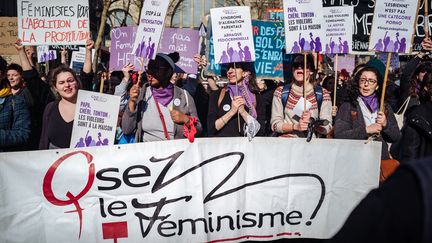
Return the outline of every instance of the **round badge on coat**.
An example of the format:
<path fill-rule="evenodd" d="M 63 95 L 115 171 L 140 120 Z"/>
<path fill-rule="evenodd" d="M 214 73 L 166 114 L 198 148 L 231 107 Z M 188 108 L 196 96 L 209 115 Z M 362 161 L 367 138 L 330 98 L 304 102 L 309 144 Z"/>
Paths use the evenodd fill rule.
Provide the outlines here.
<path fill-rule="evenodd" d="M 173 103 L 174 103 L 175 106 L 180 106 L 181 102 L 179 98 L 176 98 Z"/>
<path fill-rule="evenodd" d="M 231 107 L 230 106 L 229 104 L 225 104 L 223 107 L 224 112 L 225 111 L 229 111 Z"/>

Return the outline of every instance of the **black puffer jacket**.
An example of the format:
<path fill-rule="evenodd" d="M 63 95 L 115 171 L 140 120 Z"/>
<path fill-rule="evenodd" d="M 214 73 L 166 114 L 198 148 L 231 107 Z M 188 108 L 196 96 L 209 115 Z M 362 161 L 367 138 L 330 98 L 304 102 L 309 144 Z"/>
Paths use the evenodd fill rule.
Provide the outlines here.
<path fill-rule="evenodd" d="M 406 124 L 402 130 L 401 157 L 401 162 L 407 162 L 411 160 L 418 159 L 432 155 L 432 101 L 423 103 L 416 107 L 407 115 Z"/>

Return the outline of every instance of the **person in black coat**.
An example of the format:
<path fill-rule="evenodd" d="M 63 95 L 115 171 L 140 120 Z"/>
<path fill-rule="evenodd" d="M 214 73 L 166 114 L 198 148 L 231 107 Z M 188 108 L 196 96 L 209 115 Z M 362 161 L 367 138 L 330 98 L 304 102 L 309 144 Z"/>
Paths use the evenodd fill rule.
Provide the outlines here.
<path fill-rule="evenodd" d="M 400 148 L 400 159 L 402 163 L 432 155 L 432 72 L 428 72 L 423 79 L 423 83 L 419 91 L 420 105 L 413 108 L 407 115 L 406 123 L 402 130 L 402 135 L 403 135 Z"/>

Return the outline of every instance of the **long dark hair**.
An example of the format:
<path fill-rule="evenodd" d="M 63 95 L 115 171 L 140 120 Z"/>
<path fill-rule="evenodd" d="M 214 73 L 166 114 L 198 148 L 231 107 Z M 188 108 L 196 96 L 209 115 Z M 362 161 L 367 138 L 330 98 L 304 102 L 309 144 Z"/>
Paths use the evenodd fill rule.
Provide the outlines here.
<path fill-rule="evenodd" d="M 249 81 L 248 88 L 251 92 L 256 94 L 260 92 L 259 88 L 256 82 L 256 74 L 254 66 L 255 65 L 251 62 L 237 62 L 235 66 L 237 67 L 235 68 L 241 68 L 244 72 L 248 72 L 250 73 L 249 77 Z M 229 63 L 226 68 L 227 72 L 231 67 L 234 67 L 234 63 Z"/>
<path fill-rule="evenodd" d="M 419 64 L 412 75 L 410 80 L 410 84 L 409 95 L 418 97 L 418 91 L 417 87 L 422 85 L 418 79 L 417 78 L 417 74 L 418 76 L 420 72 L 425 72 L 430 73 L 432 70 L 432 63 L 428 61 L 429 62 L 426 62 Z"/>
<path fill-rule="evenodd" d="M 428 71 L 425 75 L 418 95 L 421 103 L 428 102 L 432 101 L 432 72 L 430 71 Z"/>
<path fill-rule="evenodd" d="M 367 71 L 372 72 L 376 75 L 378 83 L 378 90 L 375 91 L 376 94 L 378 99 L 380 99 L 382 90 L 382 86 L 383 82 L 378 72 L 375 68 L 366 66 L 357 72 L 354 77 L 352 81 L 350 81 L 347 88 L 349 97 L 349 102 L 354 106 L 358 105 L 358 103 L 357 98 L 358 98 L 360 94 L 359 87 L 359 81 L 362 74 Z"/>

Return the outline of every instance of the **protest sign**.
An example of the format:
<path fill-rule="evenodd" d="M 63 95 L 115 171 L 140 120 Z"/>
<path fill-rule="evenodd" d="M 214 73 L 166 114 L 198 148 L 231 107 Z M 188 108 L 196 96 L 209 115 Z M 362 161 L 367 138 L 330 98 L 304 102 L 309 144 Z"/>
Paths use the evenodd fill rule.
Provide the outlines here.
<path fill-rule="evenodd" d="M 17 40 L 18 36 L 17 27 L 17 18 L 15 17 L 0 17 L 0 54 L 3 55 L 18 55 L 18 53 L 15 48 L 14 44 Z"/>
<path fill-rule="evenodd" d="M 57 59 L 57 52 L 54 50 L 49 50 L 49 46 L 45 45 L 41 46 L 37 46 L 37 51 L 38 63 L 40 63 L 48 61 Z"/>
<path fill-rule="evenodd" d="M 338 56 L 338 62 L 337 71 L 342 71 L 340 70 L 345 69 L 347 72 L 352 73 L 355 67 L 355 56 L 353 55 L 347 55 L 343 56 Z M 333 56 L 333 62 L 335 65 L 335 61 Z"/>
<path fill-rule="evenodd" d="M 79 47 L 81 46 L 75 45 L 53 45 L 49 46 L 49 49 L 52 50 L 59 50 L 61 51 L 62 49 L 74 51 L 79 51 Z"/>
<path fill-rule="evenodd" d="M 346 6 L 344 7 L 327 7 L 323 9 L 324 15 L 325 25 L 324 30 L 325 36 L 325 40 L 324 42 L 325 46 L 324 50 L 326 54 L 345 54 L 350 53 L 352 49 L 353 21 L 353 6 Z"/>
<path fill-rule="evenodd" d="M 129 63 L 133 64 L 135 71 L 138 71 L 141 66 L 141 59 L 136 57 L 133 53 L 133 43 L 137 32 L 137 27 L 121 27 L 119 28 L 114 28 L 111 32 L 110 60 L 109 65 L 109 69 L 113 71 L 117 71 L 122 70 L 123 66 Z"/>
<path fill-rule="evenodd" d="M 70 67 L 71 68 L 75 71 L 78 72 L 80 72 L 83 67 L 85 60 L 86 49 L 80 46 L 79 51 L 73 51 L 71 56 Z M 93 62 L 94 57 L 94 53 L 95 51 L 93 48 L 91 56 Z"/>
<path fill-rule="evenodd" d="M 275 21 L 282 22 L 284 16 L 283 9 L 268 9 L 266 10 L 267 14 L 267 19 L 270 21 Z"/>
<path fill-rule="evenodd" d="M 368 48 L 370 32 L 372 24 L 373 14 L 375 4 L 376 0 L 361 0 L 363 1 L 355 0 L 345 0 L 341 1 L 327 0 L 323 0 L 323 7 L 340 6 L 354 6 L 354 18 L 353 35 L 353 39 L 352 50 L 356 52 L 368 52 Z"/>
<path fill-rule="evenodd" d="M 323 42 L 325 39 L 324 31 L 325 24 L 324 26 L 323 10 L 322 5 L 320 0 L 304 1 L 297 1 L 283 0 L 286 47 L 286 52 L 292 54 L 306 52 L 317 52 L 319 53 L 323 51 Z"/>
<path fill-rule="evenodd" d="M 133 47 L 133 53 L 138 57 L 140 57 L 146 60 L 155 59 L 157 52 L 159 43 L 164 26 L 165 18 L 169 3 L 169 1 L 163 0 L 145 0 L 142 9 L 141 13 L 141 17 Z"/>
<path fill-rule="evenodd" d="M 8 64 L 15 63 L 21 65 L 21 61 L 19 55 L 1 55 L 6 61 Z"/>
<path fill-rule="evenodd" d="M 82 90 L 79 90 L 77 100 L 74 121 L 70 146 L 72 148 L 113 145 L 114 141 L 121 97 L 112 95 Z"/>
<path fill-rule="evenodd" d="M 69 45 L 80 44 L 84 45 L 90 37 L 89 26 L 89 7 L 88 0 L 55 0 L 57 1 L 45 0 L 32 1 L 24 0 L 17 0 L 18 20 L 18 35 L 21 39 L 24 45 Z"/>
<path fill-rule="evenodd" d="M 369 45 L 369 51 L 383 52 L 410 53 L 412 48 L 412 37 L 414 32 L 416 15 L 417 15 L 418 1 L 406 0 L 385 0 L 376 2 Z"/>
<path fill-rule="evenodd" d="M 367 144 L 360 140 L 313 139 L 309 144 L 302 138 L 289 139 L 256 137 L 250 143 L 245 137 L 196 139 L 194 143 L 189 143 L 187 139 L 88 148 L 51 150 L 28 152 L 0 153 L 0 180 L 2 184 L 2 202 L 0 206 L 0 243 L 13 239 L 18 242 L 106 242 L 122 238 L 118 242 L 237 242 L 247 240 L 268 240 L 284 238 L 329 238 L 341 227 L 351 211 L 370 190 L 378 186 L 381 146 L 381 142 L 371 142 Z"/>
<path fill-rule="evenodd" d="M 285 53 L 285 47 L 284 28 L 282 22 L 275 22 L 252 20 L 253 29 L 253 33 L 255 49 L 255 55 L 256 59 L 254 63 L 257 78 L 266 78 L 278 80 L 282 80 L 285 78 L 289 79 L 289 65 L 295 55 L 289 55 Z M 221 65 L 218 65 L 214 57 L 213 46 L 213 42 L 211 37 L 209 44 L 209 62 L 208 71 L 213 74 L 217 75 L 221 75 Z"/>
<path fill-rule="evenodd" d="M 198 68 L 198 64 L 193 60 L 194 55 L 199 54 L 199 31 L 191 29 L 169 28 L 165 28 L 161 39 L 158 51 L 164 53 L 168 54 L 177 51 L 180 55 L 180 60 L 176 64 L 180 69 L 186 73 L 197 73 Z"/>
<path fill-rule="evenodd" d="M 210 10 L 211 16 L 213 38 L 214 56 L 218 64 L 238 62 L 251 62 L 255 61 L 255 50 L 253 41 L 252 26 L 250 11 L 250 7 L 246 6 L 237 6 L 235 7 L 231 7 L 213 8 Z"/>
<path fill-rule="evenodd" d="M 399 54 L 397 53 L 391 55 L 389 70 L 391 71 L 395 71 L 396 69 L 400 68 L 400 65 Z M 381 54 L 378 54 L 378 59 L 385 63 L 387 62 L 387 54 L 383 53 L 379 53 Z"/>

